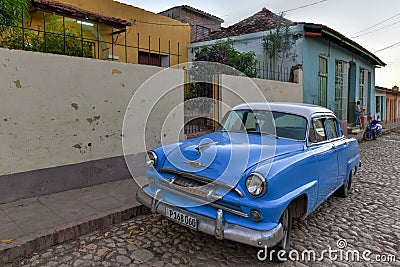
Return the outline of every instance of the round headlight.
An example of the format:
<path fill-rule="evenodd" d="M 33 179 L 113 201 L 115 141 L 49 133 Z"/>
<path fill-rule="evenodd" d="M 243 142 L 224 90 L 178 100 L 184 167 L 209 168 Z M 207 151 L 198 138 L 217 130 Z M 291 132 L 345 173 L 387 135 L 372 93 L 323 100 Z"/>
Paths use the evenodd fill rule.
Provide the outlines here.
<path fill-rule="evenodd" d="M 146 164 L 150 167 L 156 167 L 157 163 L 157 157 L 156 153 L 152 151 L 148 151 L 146 155 Z"/>
<path fill-rule="evenodd" d="M 267 186 L 265 178 L 261 175 L 257 173 L 252 173 L 246 178 L 245 185 L 247 192 L 253 196 L 257 197 L 261 196 L 266 193 L 267 189 Z"/>

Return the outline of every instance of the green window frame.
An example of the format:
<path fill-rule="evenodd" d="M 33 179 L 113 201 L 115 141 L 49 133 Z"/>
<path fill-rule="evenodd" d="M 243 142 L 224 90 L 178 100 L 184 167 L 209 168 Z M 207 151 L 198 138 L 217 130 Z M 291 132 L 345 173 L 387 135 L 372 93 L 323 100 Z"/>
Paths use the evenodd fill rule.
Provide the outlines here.
<path fill-rule="evenodd" d="M 359 85 L 359 99 L 361 102 L 361 107 L 365 109 L 365 113 L 363 114 L 368 114 L 368 90 L 369 86 L 368 81 L 368 70 L 363 68 L 360 68 Z"/>
<path fill-rule="evenodd" d="M 335 102 L 334 111 L 336 115 L 339 120 L 343 120 L 347 119 L 347 112 L 348 90 L 348 75 L 349 63 L 341 60 L 336 60 L 335 63 Z"/>
<path fill-rule="evenodd" d="M 324 55 L 319 54 L 319 66 L 318 81 L 319 79 L 318 86 L 318 103 L 320 106 L 327 107 L 327 96 L 328 76 L 328 58 Z"/>

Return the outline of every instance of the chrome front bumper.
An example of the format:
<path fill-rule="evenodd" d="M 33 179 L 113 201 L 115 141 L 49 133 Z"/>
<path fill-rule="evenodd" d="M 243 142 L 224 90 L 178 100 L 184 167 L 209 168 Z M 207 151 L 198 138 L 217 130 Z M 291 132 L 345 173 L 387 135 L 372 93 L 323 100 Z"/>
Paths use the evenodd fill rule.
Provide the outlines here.
<path fill-rule="evenodd" d="M 162 201 L 161 190 L 157 190 L 154 198 L 139 188 L 137 192 L 136 199 L 145 206 L 151 209 L 152 213 L 158 213 L 165 216 L 166 214 L 166 207 L 170 207 L 181 212 L 197 219 L 198 223 L 198 230 L 207 234 L 215 236 L 218 239 L 226 239 L 245 244 L 257 247 L 271 247 L 277 244 L 283 238 L 283 229 L 280 223 L 274 228 L 266 231 L 256 230 L 224 222 L 224 217 L 223 210 L 219 209 L 217 210 L 216 219 L 212 219 L 168 204 Z"/>

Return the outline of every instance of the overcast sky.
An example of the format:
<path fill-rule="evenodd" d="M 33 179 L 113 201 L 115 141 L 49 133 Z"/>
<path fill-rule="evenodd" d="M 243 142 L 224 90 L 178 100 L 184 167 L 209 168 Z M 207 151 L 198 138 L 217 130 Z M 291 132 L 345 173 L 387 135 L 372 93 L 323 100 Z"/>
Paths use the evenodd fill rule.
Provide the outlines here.
<path fill-rule="evenodd" d="M 224 26 L 228 26 L 245 18 L 250 16 L 259 11 L 264 7 L 276 13 L 286 11 L 286 18 L 299 22 L 309 22 L 323 24 L 343 34 L 348 37 L 360 36 L 352 39 L 370 51 L 374 53 L 388 65 L 384 68 L 376 70 L 376 85 L 392 88 L 395 85 L 400 86 L 400 0 L 382 0 L 378 1 L 374 0 L 266 0 L 262 1 L 256 0 L 204 0 L 200 1 L 188 0 L 161 0 L 157 1 L 141 0 L 118 0 L 121 2 L 136 6 L 157 13 L 174 6 L 186 4 L 217 16 L 225 20 Z M 378 50 L 386 48 L 393 45 L 393 47 L 377 52 Z M 303 7 L 307 5 L 311 6 Z"/>

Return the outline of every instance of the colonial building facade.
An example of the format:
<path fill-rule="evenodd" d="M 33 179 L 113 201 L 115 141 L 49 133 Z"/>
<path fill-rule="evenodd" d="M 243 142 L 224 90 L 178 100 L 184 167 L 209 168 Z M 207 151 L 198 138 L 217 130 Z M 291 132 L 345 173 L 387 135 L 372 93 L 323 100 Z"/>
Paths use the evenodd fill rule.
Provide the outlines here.
<path fill-rule="evenodd" d="M 361 100 L 361 105 L 365 109 L 364 116 L 375 116 L 375 67 L 385 66 L 384 62 L 365 48 L 336 31 L 324 25 L 309 23 L 297 23 L 283 18 L 264 8 L 258 13 L 216 33 L 212 34 L 205 41 L 189 44 L 189 59 L 193 58 L 196 52 L 203 46 L 211 45 L 219 40 L 230 40 L 236 49 L 242 52 L 254 51 L 258 62 L 259 77 L 270 79 L 266 73 L 273 73 L 274 78 L 282 76 L 280 70 L 290 69 L 290 73 L 285 81 L 291 81 L 292 73 L 295 68 L 301 67 L 303 71 L 303 102 L 320 105 L 335 111 L 342 124 L 342 129 L 346 134 L 348 126 L 352 126 L 356 120 L 354 111 L 357 100 Z M 279 38 L 286 40 L 284 44 L 276 44 L 275 48 L 278 48 L 278 53 L 271 55 L 271 44 L 266 43 L 271 40 L 270 36 L 276 33 L 277 24 L 282 34 Z"/>

